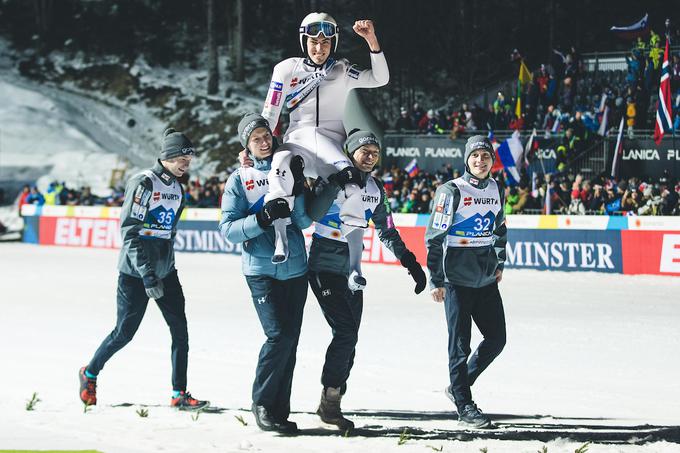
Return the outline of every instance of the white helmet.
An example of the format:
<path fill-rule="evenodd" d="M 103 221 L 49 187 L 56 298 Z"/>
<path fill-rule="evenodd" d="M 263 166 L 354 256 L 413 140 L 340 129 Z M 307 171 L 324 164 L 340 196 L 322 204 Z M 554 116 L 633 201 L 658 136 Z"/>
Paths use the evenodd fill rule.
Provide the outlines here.
<path fill-rule="evenodd" d="M 332 53 L 337 50 L 339 30 L 335 19 L 327 13 L 319 12 L 315 12 L 307 15 L 302 21 L 299 28 L 299 38 L 301 47 L 303 54 L 307 55 L 306 42 L 306 37 L 316 37 L 322 34 L 327 38 L 331 38 L 331 43 Z"/>

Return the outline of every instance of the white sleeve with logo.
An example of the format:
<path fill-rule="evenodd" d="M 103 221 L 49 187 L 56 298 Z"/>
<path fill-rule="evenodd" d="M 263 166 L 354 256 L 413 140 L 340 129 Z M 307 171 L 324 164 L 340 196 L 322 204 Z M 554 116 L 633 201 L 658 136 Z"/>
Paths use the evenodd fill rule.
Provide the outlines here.
<path fill-rule="evenodd" d="M 296 64 L 296 58 L 289 58 L 277 64 L 274 68 L 268 92 L 264 104 L 262 115 L 268 122 L 272 131 L 276 128 L 281 111 L 285 103 L 285 98 L 287 94 L 294 68 Z"/>
<path fill-rule="evenodd" d="M 383 52 L 370 54 L 371 64 L 371 69 L 360 70 L 354 65 L 349 65 L 345 75 L 349 89 L 358 88 L 373 88 L 386 85 L 389 81 L 389 69 Z"/>

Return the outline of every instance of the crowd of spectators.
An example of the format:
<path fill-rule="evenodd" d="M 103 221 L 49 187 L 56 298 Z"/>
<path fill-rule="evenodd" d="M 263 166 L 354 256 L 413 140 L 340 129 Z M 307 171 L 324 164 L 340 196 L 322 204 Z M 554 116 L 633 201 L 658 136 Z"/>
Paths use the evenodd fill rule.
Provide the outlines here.
<path fill-rule="evenodd" d="M 100 196 L 93 194 L 91 188 L 87 186 L 82 186 L 78 189 L 74 188 L 69 188 L 65 182 L 55 182 L 49 184 L 46 190 L 42 192 L 35 186 L 25 185 L 17 200 L 19 211 L 24 204 L 47 205 L 107 206 L 116 207 L 122 206 L 124 199 L 124 187 L 113 188 L 110 195 Z M 199 179 L 183 180 L 183 186 L 185 195 L 186 207 L 213 208 L 219 206 L 224 184 L 216 175 L 207 179 L 202 184 Z"/>
<path fill-rule="evenodd" d="M 654 181 L 636 179 L 618 180 L 601 176 L 588 180 L 568 174 L 568 161 L 585 149 L 595 135 L 616 128 L 623 117 L 629 131 L 653 128 L 656 95 L 663 53 L 663 41 L 652 31 L 649 40 L 639 38 L 627 59 L 627 71 L 586 71 L 580 55 L 573 46 L 565 55 L 554 51 L 550 59 L 536 68 L 521 94 L 522 112 L 519 117 L 515 114 L 516 92 L 498 92 L 495 100 L 485 107 L 465 103 L 453 110 L 426 110 L 416 102 L 409 110 L 403 106 L 393 128 L 399 131 L 417 131 L 424 134 L 449 134 L 451 138 L 482 130 L 540 130 L 546 135 L 557 133 L 562 136 L 556 148 L 557 173 L 553 175 L 537 175 L 532 182 L 525 175 L 518 186 L 506 188 L 506 212 L 514 214 L 545 212 L 548 205 L 551 213 L 590 214 L 679 215 L 678 194 L 680 187 L 669 175 Z M 385 182 L 390 205 L 395 213 L 430 213 L 436 186 L 460 174 L 448 165 L 433 173 L 423 172 L 410 176 L 402 169 L 395 167 L 378 172 Z M 52 182 L 43 194 L 34 186 L 25 186 L 19 198 L 19 207 L 24 204 L 121 206 L 124 199 L 123 188 L 114 189 L 108 197 L 95 196 L 89 187 L 69 188 L 65 183 Z M 184 181 L 186 205 L 190 207 L 207 208 L 219 207 L 225 179 L 214 176 L 201 182 L 197 179 Z M 674 128 L 680 131 L 680 55 L 675 53 L 670 64 Z M 518 72 L 523 57 L 515 49 L 510 56 Z M 494 176 L 503 183 L 503 173 Z M 549 192 L 550 202 L 546 204 L 545 193 Z M 607 127 L 600 128 L 605 120 Z"/>
<path fill-rule="evenodd" d="M 603 135 L 617 128 L 622 116 L 630 134 L 636 129 L 653 129 L 664 42 L 653 30 L 647 42 L 640 37 L 626 59 L 627 71 L 586 71 L 582 58 L 573 46 L 565 55 L 555 50 L 549 60 L 535 68 L 530 81 L 524 84 L 520 98 L 522 107 L 520 116 L 516 116 L 517 88 L 498 92 L 493 102 L 485 106 L 474 103 L 464 103 L 457 109 L 425 109 L 416 102 L 411 108 L 401 107 L 399 116 L 393 125 L 396 131 L 416 131 L 422 134 L 448 134 L 453 138 L 472 132 L 483 130 L 531 130 L 535 128 L 547 134 L 573 129 L 575 134 L 584 142 L 592 135 L 600 131 Z M 670 65 L 674 128 L 680 132 L 680 55 L 676 51 L 671 58 Z M 510 57 L 517 64 L 515 74 L 519 74 L 519 66 L 523 59 L 515 48 Z"/>
<path fill-rule="evenodd" d="M 603 174 L 590 179 L 565 172 L 545 175 L 535 174 L 530 177 L 523 169 L 520 181 L 516 186 L 507 185 L 502 171 L 495 173 L 494 177 L 505 190 L 505 214 L 539 214 L 543 213 L 580 215 L 680 215 L 680 183 L 668 173 L 656 181 L 638 178 L 618 179 L 610 178 Z M 460 176 L 460 171 L 448 164 L 433 173 L 422 171 L 409 175 L 404 169 L 394 166 L 388 169 L 376 170 L 375 175 L 383 181 L 391 210 L 396 213 L 429 214 L 432 209 L 435 191 L 440 184 Z M 68 188 L 65 183 L 53 182 L 49 186 L 45 194 L 41 193 L 36 186 L 25 186 L 17 201 L 20 208 L 23 204 L 48 205 L 121 206 L 124 200 L 123 189 L 114 190 L 110 196 L 100 197 L 93 195 L 89 187 L 74 189 Z M 201 183 L 197 178 L 184 182 L 186 207 L 205 208 L 219 208 L 225 180 L 214 175 Z M 550 201 L 546 203 L 546 192 L 550 193 Z"/>
<path fill-rule="evenodd" d="M 680 185 L 672 176 L 667 174 L 655 181 L 634 178 L 614 179 L 603 174 L 590 179 L 585 179 L 580 175 L 562 174 L 536 175 L 531 179 L 523 172 L 519 185 L 513 186 L 506 185 L 503 172 L 494 175 L 505 191 L 505 214 L 540 214 L 545 213 L 579 215 L 680 215 Z M 378 172 L 377 176 L 381 178 L 385 184 L 389 204 L 394 213 L 418 213 L 427 214 L 431 212 L 436 189 L 441 184 L 460 175 L 459 171 L 447 164 L 434 173 L 420 172 L 413 177 L 397 166 Z M 550 200 L 546 203 L 546 192 L 550 194 Z"/>

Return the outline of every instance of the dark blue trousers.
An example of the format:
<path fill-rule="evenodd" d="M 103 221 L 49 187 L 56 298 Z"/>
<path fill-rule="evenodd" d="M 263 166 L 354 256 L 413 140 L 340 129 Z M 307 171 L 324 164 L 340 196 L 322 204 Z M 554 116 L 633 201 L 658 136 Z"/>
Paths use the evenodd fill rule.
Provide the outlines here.
<path fill-rule="evenodd" d="M 506 342 L 506 326 L 503 306 L 497 283 L 493 283 L 485 287 L 475 288 L 446 284 L 445 306 L 448 329 L 449 372 L 451 385 L 450 391 L 454 398 L 459 411 L 466 405 L 473 402 L 470 388 L 479 376 L 500 353 Z M 470 358 L 471 326 L 473 320 L 483 336 L 483 340 Z"/>
<path fill-rule="evenodd" d="M 97 375 L 112 356 L 132 340 L 144 316 L 149 300 L 144 287 L 142 279 L 119 273 L 117 296 L 117 315 L 116 328 L 104 339 L 86 368 L 91 373 Z M 163 278 L 164 290 L 164 296 L 156 301 L 170 330 L 172 340 L 171 351 L 173 390 L 185 391 L 187 384 L 188 341 L 187 320 L 185 314 L 185 298 L 175 270 Z"/>
<path fill-rule="evenodd" d="M 333 338 L 327 350 L 321 380 L 323 386 L 341 388 L 341 393 L 345 393 L 348 378 L 354 362 L 355 352 L 363 307 L 363 291 L 351 292 L 347 286 L 347 277 L 342 275 L 323 272 L 318 273 L 309 271 L 309 278 L 310 285 L 319 303 L 325 318 L 332 329 Z"/>
<path fill-rule="evenodd" d="M 264 332 L 267 338 L 260 351 L 252 393 L 253 402 L 268 409 L 273 416 L 282 420 L 287 419 L 290 412 L 290 399 L 293 375 L 296 359 L 296 352 L 300 333 L 307 293 L 307 275 L 287 280 L 278 280 L 265 276 L 245 276 L 250 289 L 254 305 Z"/>

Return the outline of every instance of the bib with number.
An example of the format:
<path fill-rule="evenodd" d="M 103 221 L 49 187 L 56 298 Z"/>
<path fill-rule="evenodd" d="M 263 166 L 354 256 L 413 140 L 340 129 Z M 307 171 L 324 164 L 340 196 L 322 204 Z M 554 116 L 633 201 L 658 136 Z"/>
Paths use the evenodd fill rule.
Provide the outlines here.
<path fill-rule="evenodd" d="M 173 228 L 177 221 L 176 216 L 181 205 L 182 197 L 182 190 L 180 184 L 175 180 L 169 185 L 164 184 L 156 174 L 149 170 L 142 172 L 152 180 L 152 191 L 149 199 L 149 203 L 143 226 L 139 233 L 143 237 L 162 239 L 171 239 Z"/>
<path fill-rule="evenodd" d="M 340 226 L 342 222 L 340 218 L 340 207 L 346 198 L 344 190 L 341 190 L 326 214 L 321 220 L 315 223 L 315 228 L 314 235 L 343 242 L 348 242 L 342 234 Z M 361 191 L 361 195 L 364 208 L 365 219 L 368 220 L 372 217 L 373 213 L 379 204 L 381 197 L 381 191 L 373 178 L 368 178 L 366 185 Z"/>
<path fill-rule="evenodd" d="M 462 178 L 458 178 L 453 181 L 460 191 L 460 201 L 453 217 L 452 224 L 447 236 L 447 247 L 485 247 L 493 245 L 493 234 L 496 218 L 502 208 L 497 183 L 492 179 L 483 190 L 472 186 Z"/>

